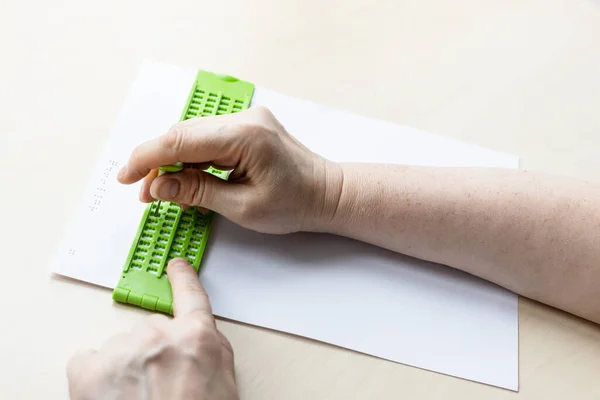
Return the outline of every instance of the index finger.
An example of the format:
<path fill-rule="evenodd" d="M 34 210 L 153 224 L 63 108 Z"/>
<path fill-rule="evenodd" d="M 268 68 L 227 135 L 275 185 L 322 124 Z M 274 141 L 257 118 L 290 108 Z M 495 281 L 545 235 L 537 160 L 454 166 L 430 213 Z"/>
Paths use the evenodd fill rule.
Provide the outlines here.
<path fill-rule="evenodd" d="M 132 184 L 144 178 L 151 170 L 177 162 L 190 163 L 197 163 L 210 162 L 224 157 L 237 133 L 236 124 L 232 123 L 240 118 L 237 114 L 231 114 L 186 120 L 175 125 L 166 134 L 142 144 L 134 149 L 127 163 L 119 172 L 118 181 L 124 184 Z"/>
<path fill-rule="evenodd" d="M 173 305 L 175 317 L 181 317 L 187 315 L 196 315 L 200 318 L 210 319 L 214 324 L 214 319 L 209 299 L 199 280 L 198 275 L 191 264 L 181 258 L 177 258 L 170 261 L 167 268 L 168 277 L 171 284 L 173 296 Z"/>

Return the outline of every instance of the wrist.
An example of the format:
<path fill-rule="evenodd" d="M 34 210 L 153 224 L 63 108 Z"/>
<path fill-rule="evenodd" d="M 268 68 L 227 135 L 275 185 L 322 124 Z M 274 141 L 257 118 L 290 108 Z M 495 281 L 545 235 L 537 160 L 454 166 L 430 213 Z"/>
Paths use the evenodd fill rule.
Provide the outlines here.
<path fill-rule="evenodd" d="M 315 161 L 316 166 L 315 171 L 315 186 L 313 196 L 312 212 L 311 212 L 304 230 L 306 231 L 326 233 L 335 233 L 335 226 L 340 221 L 345 219 L 343 216 L 344 211 L 340 209 L 340 204 L 342 203 L 345 189 L 345 173 L 342 164 L 320 158 Z"/>

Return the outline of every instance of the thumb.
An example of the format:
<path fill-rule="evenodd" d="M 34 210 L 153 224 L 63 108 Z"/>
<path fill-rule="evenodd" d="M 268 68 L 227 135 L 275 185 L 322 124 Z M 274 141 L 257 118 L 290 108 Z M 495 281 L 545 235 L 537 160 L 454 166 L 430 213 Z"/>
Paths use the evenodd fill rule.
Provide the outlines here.
<path fill-rule="evenodd" d="M 161 175 L 152 182 L 150 189 L 151 196 L 158 200 L 168 201 L 182 204 L 207 208 L 220 213 L 224 210 L 229 209 L 233 206 L 232 202 L 236 200 L 232 193 L 235 189 L 235 185 L 224 181 L 210 174 L 204 172 L 198 169 L 186 169 L 177 173 Z"/>

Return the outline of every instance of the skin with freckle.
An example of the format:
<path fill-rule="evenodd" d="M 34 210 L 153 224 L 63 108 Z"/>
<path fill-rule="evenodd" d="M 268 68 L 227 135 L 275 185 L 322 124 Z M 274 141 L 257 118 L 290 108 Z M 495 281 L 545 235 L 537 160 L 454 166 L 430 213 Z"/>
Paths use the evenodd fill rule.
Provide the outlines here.
<path fill-rule="evenodd" d="M 451 266 L 496 283 L 520 294 L 570 312 L 596 322 L 600 322 L 600 200 L 600 187 L 586 182 L 522 171 L 498 170 L 471 168 L 447 168 L 355 165 L 347 164 L 342 166 L 345 181 L 336 215 L 326 231 L 365 241 L 411 256 Z"/>
<path fill-rule="evenodd" d="M 598 323 L 600 317 L 600 186 L 586 182 L 525 171 L 477 168 L 442 168 L 396 165 L 335 163 L 312 152 L 291 136 L 267 109 L 255 107 L 236 114 L 193 119 L 177 124 L 164 136 L 138 146 L 117 178 L 122 184 L 130 184 L 143 180 L 140 199 L 145 202 L 159 200 L 176 202 L 185 207 L 199 207 L 217 212 L 239 225 L 264 233 L 279 234 L 301 231 L 324 232 L 345 236 L 415 257 L 447 265 L 483 278 L 523 295 Z M 115 337 L 104 349 L 75 357 L 69 377 L 73 397 L 82 399 L 159 398 L 184 399 L 191 392 L 204 399 L 236 398 L 231 346 L 215 328 L 207 298 L 202 294 L 195 300 L 196 316 L 150 322 L 136 334 Z M 233 168 L 229 181 L 223 181 L 201 170 L 208 163 Z M 157 167 L 178 162 L 185 163 L 184 171 L 157 177 Z M 199 292 L 197 275 L 191 274 L 188 283 L 181 285 L 171 279 L 174 292 L 194 288 Z"/>
<path fill-rule="evenodd" d="M 135 151 L 121 181 L 128 184 L 145 178 L 141 198 L 146 201 L 161 198 L 211 209 L 247 228 L 269 233 L 284 233 L 298 231 L 320 231 L 346 236 L 418 258 L 445 264 L 491 281 L 515 292 L 596 322 L 600 322 L 600 233 L 600 187 L 586 182 L 524 171 L 478 168 L 442 168 L 396 165 L 333 163 L 309 151 L 290 135 L 268 110 L 258 107 L 236 114 L 214 118 L 192 120 L 176 125 L 164 137 L 141 145 Z M 162 177 L 157 179 L 154 171 L 161 163 L 171 163 L 180 159 L 192 163 L 215 162 L 237 168 L 231 183 L 218 182 L 195 169 L 176 176 L 180 190 L 172 197 L 165 186 L 173 182 Z"/>
<path fill-rule="evenodd" d="M 299 231 L 320 231 L 346 236 L 418 258 L 445 264 L 491 281 L 515 292 L 596 322 L 600 322 L 600 234 L 600 187 L 591 183 L 525 171 L 478 168 L 443 168 L 397 165 L 334 163 L 311 152 L 292 137 L 268 110 L 258 107 L 236 114 L 214 118 L 190 120 L 176 125 L 163 137 L 141 145 L 134 151 L 128 167 L 120 179 L 125 184 L 145 179 L 141 197 L 145 201 L 160 198 L 212 209 L 246 228 L 269 233 L 285 233 Z M 166 184 L 171 182 L 153 172 L 161 163 L 171 163 L 179 159 L 191 163 L 214 162 L 236 168 L 233 181 L 226 184 L 193 169 L 175 176 L 180 188 L 176 196 L 167 196 Z"/>

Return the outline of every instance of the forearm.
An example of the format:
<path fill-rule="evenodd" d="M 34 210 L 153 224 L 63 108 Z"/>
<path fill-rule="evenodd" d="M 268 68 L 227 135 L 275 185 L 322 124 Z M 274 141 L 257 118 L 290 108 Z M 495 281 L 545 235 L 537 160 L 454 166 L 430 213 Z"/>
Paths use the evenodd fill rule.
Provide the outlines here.
<path fill-rule="evenodd" d="M 600 323 L 600 188 L 588 183 L 527 172 L 495 169 L 415 167 L 388 165 L 358 164 L 342 164 L 343 183 L 339 184 L 339 194 L 331 222 L 323 230 L 360 240 L 404 254 L 454 267 L 498 284 L 524 296 L 537 300 Z"/>

